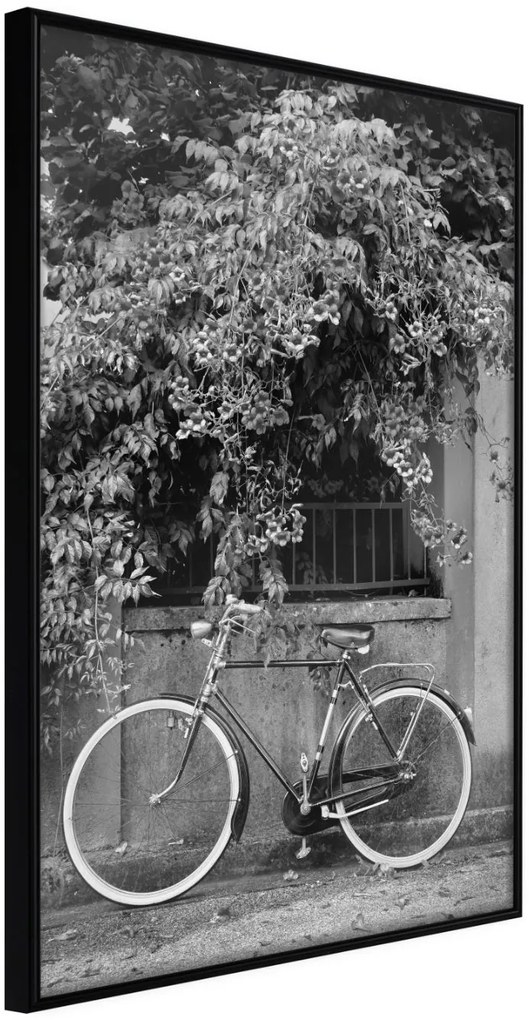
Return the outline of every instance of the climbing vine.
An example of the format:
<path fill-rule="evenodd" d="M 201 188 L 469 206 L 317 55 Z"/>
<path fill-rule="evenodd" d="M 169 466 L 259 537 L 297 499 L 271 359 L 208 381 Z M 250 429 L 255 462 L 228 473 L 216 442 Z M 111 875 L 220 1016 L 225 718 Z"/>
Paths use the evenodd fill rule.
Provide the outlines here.
<path fill-rule="evenodd" d="M 411 501 L 414 528 L 439 561 L 470 562 L 465 533 L 457 522 L 445 521 L 431 494 L 432 470 L 426 444 L 471 436 L 481 426 L 473 402 L 482 370 L 504 375 L 511 371 L 512 165 L 508 125 L 461 107 L 444 116 L 434 101 L 389 96 L 363 87 L 142 46 L 56 33 L 43 47 L 42 122 L 43 188 L 42 237 L 49 273 L 44 296 L 57 302 L 57 315 L 42 337 L 42 653 L 48 672 L 43 719 L 46 742 L 52 741 L 59 703 L 91 691 L 111 697 L 126 681 L 121 655 L 108 658 L 118 642 L 132 641 L 113 624 L 111 604 L 151 596 L 155 574 L 213 533 L 218 538 L 214 572 L 204 594 L 207 607 L 222 603 L 229 592 L 242 593 L 256 569 L 266 601 L 280 605 L 288 591 L 278 554 L 303 537 L 301 486 L 307 478 L 325 477 L 325 457 L 334 450 L 360 483 L 362 453 L 368 448 L 380 464 L 376 480 L 381 499 L 394 492 Z M 499 445 L 492 445 L 491 461 L 499 492 L 509 491 Z"/>

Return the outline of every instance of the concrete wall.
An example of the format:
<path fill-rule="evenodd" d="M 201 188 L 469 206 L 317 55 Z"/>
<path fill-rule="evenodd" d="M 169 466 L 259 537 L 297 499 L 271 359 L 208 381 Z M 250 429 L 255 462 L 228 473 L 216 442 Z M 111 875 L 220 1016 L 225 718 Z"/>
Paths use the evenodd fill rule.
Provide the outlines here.
<path fill-rule="evenodd" d="M 299 757 L 303 749 L 311 759 L 315 752 L 329 699 L 315 689 L 306 669 L 237 670 L 226 670 L 222 683 L 223 691 L 287 773 L 297 780 L 299 776 Z M 450 604 L 447 600 L 397 598 L 369 602 L 321 603 L 292 606 L 288 611 L 297 622 L 308 620 L 317 625 L 369 622 L 375 625 L 375 639 L 370 654 L 359 658 L 360 669 L 375 662 L 433 662 L 439 683 L 449 687 L 458 699 L 464 693 L 448 681 L 446 667 L 447 636 L 450 623 Z M 132 703 L 162 692 L 173 692 L 195 695 L 208 659 L 208 649 L 190 637 L 189 624 L 200 615 L 200 608 L 171 608 L 128 609 L 124 615 L 126 628 L 139 640 L 134 649 L 134 664 L 126 680 L 131 686 L 125 701 Z M 60 806 L 61 772 L 66 779 L 79 747 L 106 716 L 99 711 L 103 706 L 100 699 L 85 707 L 83 739 L 66 747 L 62 763 L 56 758 L 42 761 L 42 845 L 44 850 L 62 845 L 62 833 L 56 822 Z M 285 791 L 248 742 L 241 738 L 249 761 L 251 780 L 251 802 L 245 834 L 247 838 L 286 834 L 281 819 L 281 806 Z M 354 694 L 347 689 L 340 697 L 328 739 L 324 767 L 341 721 L 355 702 Z M 240 638 L 233 641 L 232 658 L 257 658 L 251 639 Z M 388 675 L 409 675 L 409 671 L 392 670 Z"/>
<path fill-rule="evenodd" d="M 434 493 L 446 516 L 468 529 L 468 547 L 473 553 L 472 565 L 465 567 L 451 566 L 439 572 L 443 593 L 452 603 L 452 615 L 447 653 L 447 671 L 465 701 L 473 710 L 477 745 L 474 755 L 474 779 L 471 805 L 477 808 L 512 804 L 513 752 L 513 639 L 515 626 L 513 600 L 513 561 L 514 543 L 512 503 L 505 499 L 497 500 L 495 488 L 490 479 L 492 466 L 489 456 L 489 442 L 511 437 L 506 449 L 512 457 L 514 390 L 512 383 L 487 376 L 483 370 L 480 391 L 475 402 L 476 410 L 481 417 L 489 438 L 478 432 L 469 446 L 462 442 L 450 447 L 432 447 L 431 458 L 434 471 Z M 469 402 L 460 389 L 459 399 L 463 407 Z"/>
<path fill-rule="evenodd" d="M 473 520 L 474 547 L 473 593 L 474 619 L 473 633 L 475 722 L 478 739 L 476 762 L 479 785 L 475 790 L 476 804 L 481 805 L 508 803 L 512 801 L 513 758 L 514 630 L 522 622 L 514 620 L 513 589 L 514 520 L 512 503 L 503 499 L 497 499 L 495 489 L 490 480 L 491 470 L 487 441 L 478 433 L 474 446 L 474 497 Z M 507 449 L 512 454 L 514 393 L 512 383 L 483 376 L 476 407 L 491 437 L 497 440 L 511 436 Z"/>

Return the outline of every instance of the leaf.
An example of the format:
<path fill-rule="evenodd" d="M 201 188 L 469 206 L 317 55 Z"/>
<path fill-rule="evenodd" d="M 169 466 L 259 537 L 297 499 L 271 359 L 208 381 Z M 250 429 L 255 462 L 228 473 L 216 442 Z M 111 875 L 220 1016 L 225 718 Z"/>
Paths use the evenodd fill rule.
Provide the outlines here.
<path fill-rule="evenodd" d="M 217 912 L 210 920 L 210 924 L 214 924 L 220 922 L 228 920 L 230 916 L 230 910 L 229 906 L 225 907 L 219 907 Z"/>
<path fill-rule="evenodd" d="M 367 931 L 370 930 L 366 927 L 365 920 L 363 913 L 359 913 L 352 922 L 351 926 L 354 930 Z"/>
<path fill-rule="evenodd" d="M 400 183 L 404 179 L 405 181 L 405 175 L 399 169 L 390 167 L 383 167 L 380 172 L 379 179 L 383 190 L 388 187 L 394 187 Z"/>
<path fill-rule="evenodd" d="M 78 935 L 78 930 L 74 929 L 71 929 L 53 937 L 48 940 L 50 942 L 58 941 L 60 942 L 74 940 Z"/>
<path fill-rule="evenodd" d="M 212 479 L 210 487 L 210 494 L 212 498 L 218 505 L 222 505 L 228 490 L 229 480 L 229 475 L 225 472 L 221 471 L 215 473 Z"/>

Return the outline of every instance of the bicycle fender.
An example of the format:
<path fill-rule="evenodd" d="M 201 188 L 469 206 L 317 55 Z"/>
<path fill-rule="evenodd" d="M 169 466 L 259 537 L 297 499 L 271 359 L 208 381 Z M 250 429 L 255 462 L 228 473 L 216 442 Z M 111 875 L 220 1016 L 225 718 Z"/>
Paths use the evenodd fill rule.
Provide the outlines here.
<path fill-rule="evenodd" d="M 203 710 L 221 729 L 233 746 L 235 753 L 240 785 L 240 795 L 231 819 L 231 829 L 234 840 L 239 843 L 243 832 L 248 812 L 250 795 L 250 786 L 249 771 L 246 757 L 237 734 L 231 726 L 229 722 L 208 705 Z M 181 701 L 191 706 L 195 705 L 195 700 L 189 696 L 166 692 L 162 692 L 157 697 Z"/>
<path fill-rule="evenodd" d="M 446 690 L 435 684 L 430 685 L 425 681 L 414 678 L 404 678 L 394 681 L 387 681 L 370 690 L 371 698 L 392 689 L 407 687 L 412 685 L 424 690 L 428 689 L 447 704 L 448 704 L 459 720 L 470 743 L 476 746 L 476 741 L 472 725 L 468 717 L 452 695 Z M 330 782 L 330 793 L 339 787 L 339 763 L 348 731 L 352 721 L 363 710 L 361 705 L 355 705 L 347 715 L 340 729 L 331 753 L 329 768 Z"/>

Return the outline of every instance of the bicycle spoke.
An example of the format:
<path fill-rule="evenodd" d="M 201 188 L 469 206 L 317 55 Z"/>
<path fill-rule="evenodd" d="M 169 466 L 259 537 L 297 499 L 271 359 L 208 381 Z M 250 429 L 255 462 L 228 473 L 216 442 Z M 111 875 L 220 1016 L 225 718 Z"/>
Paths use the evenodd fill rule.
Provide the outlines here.
<path fill-rule="evenodd" d="M 437 735 L 430 741 L 418 756 L 414 756 L 412 760 L 413 765 L 416 765 L 418 761 L 420 761 L 431 747 L 438 742 L 441 736 L 443 731 L 453 726 L 457 720 L 457 716 L 453 719 L 449 720 L 444 724 L 443 729 L 439 731 Z"/>

